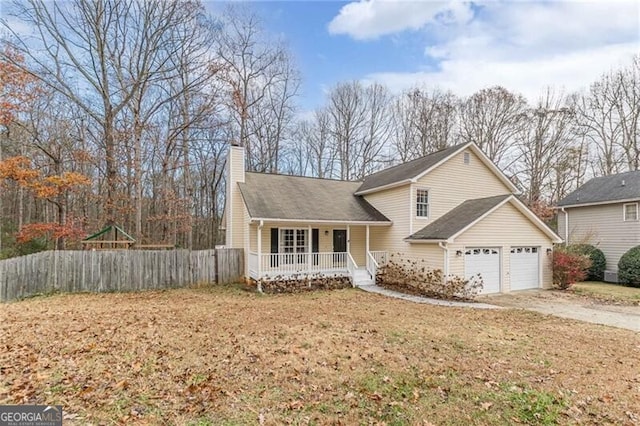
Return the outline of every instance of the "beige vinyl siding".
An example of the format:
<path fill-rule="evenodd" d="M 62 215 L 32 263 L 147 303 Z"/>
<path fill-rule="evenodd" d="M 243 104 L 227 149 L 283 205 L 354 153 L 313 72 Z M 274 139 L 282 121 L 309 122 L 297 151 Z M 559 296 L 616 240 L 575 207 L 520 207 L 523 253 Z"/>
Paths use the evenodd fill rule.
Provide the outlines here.
<path fill-rule="evenodd" d="M 351 254 L 356 264 L 360 267 L 364 267 L 366 264 L 366 228 L 363 226 L 351 226 L 349 232 L 349 245 Z"/>
<path fill-rule="evenodd" d="M 401 187 L 386 190 L 365 195 L 363 198 L 393 222 L 391 227 L 371 227 L 370 235 L 371 239 L 370 250 L 375 251 L 402 252 L 406 250 L 409 245 L 402 240 L 410 235 L 409 230 L 409 216 L 411 212 L 409 194 L 409 184 Z"/>
<path fill-rule="evenodd" d="M 510 247 L 525 246 L 539 247 L 539 259 L 542 270 L 542 286 L 548 289 L 552 283 L 551 259 L 547 252 L 552 246 L 550 239 L 532 222 L 511 204 L 507 203 L 489 215 L 458 237 L 453 244 L 449 244 L 450 254 L 450 274 L 464 277 L 464 255 L 457 256 L 456 251 L 464 252 L 466 248 L 479 247 L 488 247 L 501 249 L 501 267 L 502 271 L 501 282 L 503 292 L 508 292 L 510 288 Z"/>
<path fill-rule="evenodd" d="M 227 240 L 226 245 L 232 248 L 245 248 L 245 230 L 249 227 L 245 217 L 246 209 L 237 182 L 244 182 L 245 171 L 244 170 L 244 149 L 241 147 L 234 147 L 232 146 L 229 151 L 228 166 L 228 180 L 227 184 L 229 185 L 227 192 L 227 205 L 231 205 L 231 209 L 227 211 L 228 216 L 227 233 Z M 232 238 L 228 238 L 229 234 Z"/>
<path fill-rule="evenodd" d="M 412 207 L 412 212 L 414 224 L 414 232 L 422 228 L 434 220 L 445 214 L 466 200 L 482 198 L 511 193 L 510 189 L 486 166 L 476 154 L 470 150 L 458 153 L 447 161 L 420 179 L 414 185 Z M 428 219 L 417 218 L 416 212 L 415 189 L 429 189 L 429 215 Z M 468 152 L 470 157 L 469 164 L 464 164 L 464 152 Z"/>
<path fill-rule="evenodd" d="M 416 261 L 425 263 L 423 264 L 433 269 L 439 269 L 444 271 L 444 251 L 437 243 L 431 244 L 420 243 L 418 244 L 414 243 L 412 244 L 407 244 L 407 247 L 401 252 L 397 253 L 393 253 L 394 256 L 398 256 L 404 259 Z"/>
<path fill-rule="evenodd" d="M 569 244 L 587 243 L 596 246 L 604 252 L 607 262 L 607 270 L 617 271 L 619 258 L 631 248 L 640 245 L 640 221 L 623 221 L 623 202 L 605 205 L 569 208 L 564 208 L 569 215 L 568 223 L 569 235 Z M 560 210 L 558 217 L 560 237 L 564 238 L 565 234 L 564 225 L 565 220 L 564 215 Z"/>

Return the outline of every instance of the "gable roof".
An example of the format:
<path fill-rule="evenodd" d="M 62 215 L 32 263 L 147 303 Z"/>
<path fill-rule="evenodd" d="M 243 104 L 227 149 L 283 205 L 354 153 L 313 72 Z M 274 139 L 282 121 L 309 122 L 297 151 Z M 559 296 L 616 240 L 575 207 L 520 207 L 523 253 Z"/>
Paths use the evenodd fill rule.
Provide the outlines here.
<path fill-rule="evenodd" d="M 462 203 L 447 213 L 405 239 L 407 242 L 452 242 L 458 236 L 500 207 L 508 202 L 512 204 L 517 209 L 553 241 L 557 243 L 562 242 L 561 238 L 553 231 L 528 208 L 513 194 L 508 194 L 478 199 L 467 200 Z"/>
<path fill-rule="evenodd" d="M 136 239 L 123 230 L 120 226 L 114 224 L 107 226 L 101 230 L 89 236 L 82 240 L 82 242 L 95 240 L 113 230 L 116 240 L 119 233 L 125 237 L 125 239 L 135 243 Z"/>
<path fill-rule="evenodd" d="M 348 222 L 378 222 L 391 223 L 386 217 L 362 198 L 354 195 L 355 190 L 360 186 L 361 182 L 355 182 L 323 179 L 283 175 L 246 172 L 245 177 L 245 182 L 238 184 L 249 214 L 253 219 Z"/>
<path fill-rule="evenodd" d="M 640 199 L 640 171 L 631 171 L 629 172 L 606 176 L 593 178 L 558 202 L 558 207 L 563 207 L 596 204 L 604 204 L 629 200 Z"/>
<path fill-rule="evenodd" d="M 401 164 L 387 168 L 367 176 L 357 190 L 358 193 L 400 182 L 407 181 L 414 178 L 453 154 L 464 147 L 469 144 L 460 144 L 433 153 Z"/>
<path fill-rule="evenodd" d="M 518 189 L 490 159 L 486 155 L 485 153 L 472 142 L 452 146 L 433 153 L 380 171 L 367 176 L 360 187 L 355 191 L 356 195 L 362 195 L 388 188 L 403 185 L 415 181 L 419 179 L 464 149 L 468 149 L 474 152 L 479 158 L 512 192 L 517 193 Z"/>
<path fill-rule="evenodd" d="M 478 199 L 467 200 L 420 230 L 408 237 L 407 240 L 448 240 L 473 223 L 511 196 L 510 194 Z"/>

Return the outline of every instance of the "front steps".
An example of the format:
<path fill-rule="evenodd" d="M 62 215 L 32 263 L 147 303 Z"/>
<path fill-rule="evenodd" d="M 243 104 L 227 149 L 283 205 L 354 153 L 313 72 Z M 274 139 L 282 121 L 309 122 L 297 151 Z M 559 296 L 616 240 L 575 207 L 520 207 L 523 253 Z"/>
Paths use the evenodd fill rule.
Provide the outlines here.
<path fill-rule="evenodd" d="M 364 268 L 359 268 L 354 271 L 353 282 L 354 280 L 354 286 L 358 287 L 374 285 L 375 281 L 371 277 L 368 271 Z"/>

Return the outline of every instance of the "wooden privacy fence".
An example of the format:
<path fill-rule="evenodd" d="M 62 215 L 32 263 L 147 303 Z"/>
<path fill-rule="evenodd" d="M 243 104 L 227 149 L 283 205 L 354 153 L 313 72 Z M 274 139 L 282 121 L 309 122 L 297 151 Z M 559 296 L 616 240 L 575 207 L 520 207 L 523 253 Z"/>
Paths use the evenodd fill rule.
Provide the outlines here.
<path fill-rule="evenodd" d="M 155 251 L 130 250 L 122 251 L 49 251 L 0 261 L 0 301 L 9 301 L 41 293 L 60 292 L 96 292 L 129 291 L 183 287 L 203 283 L 227 283 L 236 281 L 242 278 L 244 257 L 242 249 L 219 249 L 214 250 L 191 251 L 187 250 Z"/>

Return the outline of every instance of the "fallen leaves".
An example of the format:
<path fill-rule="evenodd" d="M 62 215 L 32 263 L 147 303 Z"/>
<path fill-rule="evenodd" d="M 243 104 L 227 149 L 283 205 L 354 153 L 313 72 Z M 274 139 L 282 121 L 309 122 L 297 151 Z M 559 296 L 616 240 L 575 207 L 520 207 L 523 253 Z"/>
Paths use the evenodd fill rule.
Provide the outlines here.
<path fill-rule="evenodd" d="M 350 290 L 296 295 L 264 296 L 217 289 L 98 295 L 55 296 L 0 306 L 8 321 L 0 321 L 0 336 L 8 336 L 0 344 L 0 403 L 62 403 L 65 410 L 65 424 L 186 424 L 193 422 L 255 424 L 268 425 L 292 423 L 345 424 L 431 424 L 428 419 L 454 423 L 468 423 L 471 415 L 487 423 L 512 421 L 501 416 L 507 406 L 499 396 L 532 388 L 562 397 L 569 402 L 562 415 L 568 422 L 634 424 L 640 413 L 636 396 L 640 381 L 640 344 L 633 333 L 513 311 L 487 312 L 415 305 Z"/>

